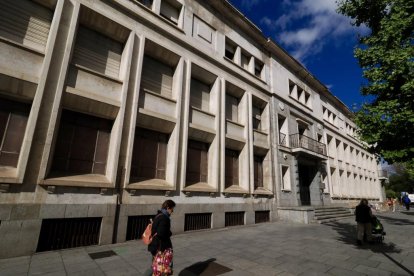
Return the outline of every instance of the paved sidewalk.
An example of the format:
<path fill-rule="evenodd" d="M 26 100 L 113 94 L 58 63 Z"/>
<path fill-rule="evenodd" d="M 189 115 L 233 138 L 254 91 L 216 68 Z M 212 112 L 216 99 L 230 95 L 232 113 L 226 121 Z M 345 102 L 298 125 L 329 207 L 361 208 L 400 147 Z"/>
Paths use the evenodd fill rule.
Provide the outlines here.
<path fill-rule="evenodd" d="M 387 233 L 384 244 L 355 246 L 355 222 L 350 218 L 325 225 L 314 224 L 306 225 L 283 222 L 277 222 L 230 228 L 220 230 L 196 232 L 173 236 L 174 252 L 174 275 L 311 275 L 414 275 L 414 211 L 409 212 L 383 213 L 378 215 Z M 41 253 L 30 256 L 0 260 L 0 275 L 118 275 L 142 275 L 150 264 L 150 256 L 145 247 L 139 240 L 125 243 L 105 246 L 98 246 Z M 95 255 L 89 253 L 105 252 Z"/>

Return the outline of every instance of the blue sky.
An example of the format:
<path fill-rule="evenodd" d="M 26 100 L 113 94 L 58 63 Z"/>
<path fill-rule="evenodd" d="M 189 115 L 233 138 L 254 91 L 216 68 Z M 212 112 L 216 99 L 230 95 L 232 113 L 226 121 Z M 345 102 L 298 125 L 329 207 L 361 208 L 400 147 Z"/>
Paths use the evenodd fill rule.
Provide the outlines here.
<path fill-rule="evenodd" d="M 304 65 L 313 75 L 329 88 L 331 92 L 347 105 L 351 110 L 354 104 L 359 105 L 366 100 L 360 93 L 360 87 L 364 81 L 362 77 L 362 71 L 353 55 L 353 50 L 357 43 L 357 33 L 366 33 L 366 29 L 353 27 L 350 23 L 350 19 L 335 12 L 337 5 L 335 0 L 230 0 L 231 3 L 256 25 L 261 29 L 265 36 L 269 37 L 283 47 L 291 55 Z"/>

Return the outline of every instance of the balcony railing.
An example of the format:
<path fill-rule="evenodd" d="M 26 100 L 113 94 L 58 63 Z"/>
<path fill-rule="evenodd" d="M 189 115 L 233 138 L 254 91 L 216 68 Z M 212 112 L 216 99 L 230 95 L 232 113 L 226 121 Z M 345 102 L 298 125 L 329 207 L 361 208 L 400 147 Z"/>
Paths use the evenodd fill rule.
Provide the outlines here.
<path fill-rule="evenodd" d="M 281 133 L 279 131 L 279 145 L 287 146 L 286 135 L 287 134 Z"/>
<path fill-rule="evenodd" d="M 315 140 L 311 138 L 297 133 L 298 134 L 294 134 L 290 135 L 290 147 L 293 148 L 303 148 L 319 154 L 325 155 L 326 156 L 327 154 L 326 149 L 326 145 Z"/>
<path fill-rule="evenodd" d="M 384 170 L 378 170 L 378 177 L 381 178 L 388 178 L 388 171 Z"/>

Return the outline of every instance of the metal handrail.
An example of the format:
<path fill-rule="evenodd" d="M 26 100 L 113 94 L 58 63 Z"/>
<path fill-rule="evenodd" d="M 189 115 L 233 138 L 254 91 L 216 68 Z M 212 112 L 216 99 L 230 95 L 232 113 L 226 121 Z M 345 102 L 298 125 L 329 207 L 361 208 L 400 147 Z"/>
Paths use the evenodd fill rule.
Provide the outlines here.
<path fill-rule="evenodd" d="M 325 144 L 318 141 L 307 136 L 298 133 L 290 135 L 290 146 L 293 148 L 302 148 L 307 149 L 313 152 L 324 155 L 325 156 L 327 155 L 326 146 Z"/>

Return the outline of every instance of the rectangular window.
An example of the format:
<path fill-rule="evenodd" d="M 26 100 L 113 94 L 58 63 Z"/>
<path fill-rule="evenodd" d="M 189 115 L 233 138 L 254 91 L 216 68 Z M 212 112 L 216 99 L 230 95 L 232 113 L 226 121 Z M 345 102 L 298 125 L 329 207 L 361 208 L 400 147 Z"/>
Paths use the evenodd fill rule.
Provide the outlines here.
<path fill-rule="evenodd" d="M 184 231 L 190 231 L 206 229 L 210 229 L 211 227 L 211 221 L 212 213 L 194 213 L 190 214 L 185 214 L 184 229 Z"/>
<path fill-rule="evenodd" d="M 242 52 L 241 57 L 241 67 L 248 71 L 249 71 L 249 67 L 251 56 L 248 56 L 246 53 Z"/>
<path fill-rule="evenodd" d="M 262 117 L 261 119 L 262 111 L 259 107 L 253 106 L 252 112 L 253 120 L 253 129 L 257 130 L 261 130 L 262 126 L 261 123 Z"/>
<path fill-rule="evenodd" d="M 262 78 L 262 74 L 264 67 L 264 63 L 256 59 L 255 60 L 255 71 L 254 73 L 256 77 L 261 78 Z"/>
<path fill-rule="evenodd" d="M 153 0 L 134 0 L 149 8 L 150 9 L 152 8 Z"/>
<path fill-rule="evenodd" d="M 264 157 L 255 155 L 254 158 L 254 189 L 256 189 L 260 187 L 263 187 L 263 158 Z"/>
<path fill-rule="evenodd" d="M 161 62 L 146 55 L 144 58 L 142 72 L 141 90 L 146 91 L 150 91 L 154 93 L 160 94 L 171 99 L 172 95 L 172 88 L 174 69 L 171 67 Z"/>
<path fill-rule="evenodd" d="M 234 61 L 235 53 L 237 48 L 236 44 L 235 44 L 227 38 L 226 37 L 225 48 L 225 57 L 226 57 L 231 60 Z"/>
<path fill-rule="evenodd" d="M 0 98 L 0 166 L 4 166 L 17 167 L 19 157 L 22 144 L 31 107 L 29 104 L 21 103 Z"/>
<path fill-rule="evenodd" d="M 78 30 L 77 34 L 72 63 L 78 65 L 85 67 L 102 74 L 119 79 L 119 73 L 123 48 L 123 44 L 107 36 L 81 25 Z"/>
<path fill-rule="evenodd" d="M 238 111 L 239 99 L 235 97 L 228 94 L 226 94 L 226 119 L 234 122 L 238 122 Z"/>
<path fill-rule="evenodd" d="M 209 85 L 194 78 L 192 78 L 191 81 L 190 100 L 190 104 L 191 106 L 208 112 L 209 111 L 210 97 L 210 87 Z"/>
<path fill-rule="evenodd" d="M 142 181 L 152 179 L 165 179 L 166 175 L 166 161 L 167 157 L 168 135 L 163 133 L 140 128 L 136 130 L 131 166 L 131 173 L 130 177 L 132 182 Z"/>
<path fill-rule="evenodd" d="M 63 110 L 57 139 L 52 167 L 52 172 L 59 174 L 105 174 L 112 123 L 110 120 L 105 119 L 92 116 L 67 110 Z"/>
<path fill-rule="evenodd" d="M 239 152 L 234 150 L 226 149 L 225 154 L 225 188 L 228 188 L 233 185 L 239 186 Z"/>
<path fill-rule="evenodd" d="M 49 9 L 41 4 L 47 5 L 48 2 L 52 5 L 52 1 L 25 1 L 3 0 L 5 1 L 1 1 L 0 18 L 0 37 L 2 37 L 15 42 L 21 45 L 27 46 L 41 52 L 45 52 L 48 37 L 53 16 L 53 8 Z M 42 4 L 36 3 L 37 2 L 43 3 Z"/>
<path fill-rule="evenodd" d="M 282 184 L 282 189 L 285 190 L 290 191 L 291 189 L 290 171 L 288 166 L 283 166 L 282 164 L 281 168 Z"/>
<path fill-rule="evenodd" d="M 279 115 L 278 116 L 278 124 L 279 144 L 282 145 L 287 146 L 287 140 L 288 128 L 287 121 L 286 117 Z"/>
<path fill-rule="evenodd" d="M 186 181 L 187 185 L 194 184 L 200 182 L 207 182 L 208 178 L 208 152 L 209 144 L 192 140 L 189 140 L 188 143 L 187 158 L 186 177 Z"/>
<path fill-rule="evenodd" d="M 178 21 L 180 16 L 182 5 L 178 2 L 174 0 L 162 0 L 161 3 L 160 11 L 160 15 L 172 23 L 176 25 L 178 25 Z"/>

